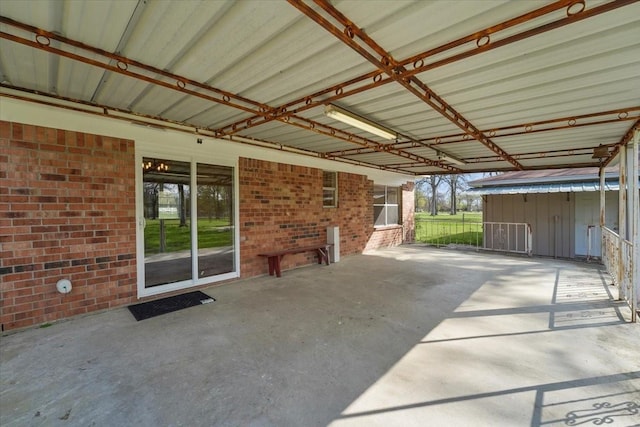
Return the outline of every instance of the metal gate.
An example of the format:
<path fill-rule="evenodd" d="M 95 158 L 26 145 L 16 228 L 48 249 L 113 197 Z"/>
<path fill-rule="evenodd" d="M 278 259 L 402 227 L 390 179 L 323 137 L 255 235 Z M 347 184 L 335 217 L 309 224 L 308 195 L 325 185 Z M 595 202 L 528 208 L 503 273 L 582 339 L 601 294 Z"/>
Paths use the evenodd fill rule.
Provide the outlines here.
<path fill-rule="evenodd" d="M 503 252 L 522 253 L 532 256 L 532 230 L 530 224 L 526 223 L 490 222 L 483 222 L 483 249 Z"/>

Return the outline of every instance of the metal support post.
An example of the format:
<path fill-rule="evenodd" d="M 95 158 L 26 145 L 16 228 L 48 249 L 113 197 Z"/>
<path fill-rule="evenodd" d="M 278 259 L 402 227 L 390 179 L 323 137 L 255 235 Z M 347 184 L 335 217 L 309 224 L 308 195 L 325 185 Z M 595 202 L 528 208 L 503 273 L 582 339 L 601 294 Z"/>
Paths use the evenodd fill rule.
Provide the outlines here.
<path fill-rule="evenodd" d="M 620 299 L 624 295 L 623 290 L 624 282 L 623 253 L 624 249 L 623 240 L 626 239 L 627 234 L 626 225 L 626 215 L 627 205 L 626 201 L 627 197 L 627 187 L 626 183 L 627 175 L 626 148 L 622 147 L 619 152 L 619 186 L 618 209 L 618 267 L 617 265 L 618 276 L 616 279 L 618 285 L 619 297 Z"/>
<path fill-rule="evenodd" d="M 606 225 L 606 214 L 605 216 L 606 208 L 605 185 L 605 168 L 601 166 L 599 169 L 600 187 L 600 223 L 599 221 L 600 229 L 600 233 L 601 259 L 604 260 L 605 252 L 604 238 L 603 231 Z"/>
<path fill-rule="evenodd" d="M 631 142 L 631 146 L 628 154 L 631 156 L 630 166 L 630 179 L 628 180 L 629 196 L 632 200 L 631 207 L 631 228 L 630 239 L 633 245 L 633 250 L 631 258 L 633 268 L 631 274 L 631 298 L 632 322 L 636 322 L 637 318 L 637 311 L 640 304 L 640 207 L 640 197 L 638 183 L 640 174 L 639 167 L 639 160 L 640 130 L 636 129 L 634 136 Z"/>

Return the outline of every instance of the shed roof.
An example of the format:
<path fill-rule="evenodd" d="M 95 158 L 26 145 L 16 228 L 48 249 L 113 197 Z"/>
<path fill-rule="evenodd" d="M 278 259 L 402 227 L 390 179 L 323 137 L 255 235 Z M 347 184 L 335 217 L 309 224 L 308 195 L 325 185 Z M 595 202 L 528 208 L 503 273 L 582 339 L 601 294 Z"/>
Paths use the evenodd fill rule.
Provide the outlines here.
<path fill-rule="evenodd" d="M 255 143 L 324 158 L 415 175 L 485 171 L 527 170 L 597 166 L 591 152 L 600 145 L 608 147 L 609 163 L 640 121 L 640 5 L 636 0 L 489 1 L 357 0 L 330 1 L 326 0 L 175 2 L 139 0 L 106 0 L 101 2 L 4 0 L 0 4 L 0 102 L 6 97 L 69 107 L 82 111 L 125 118 L 246 143 Z M 326 117 L 323 112 L 327 104 L 335 104 L 392 130 L 399 137 L 389 141 Z"/>
<path fill-rule="evenodd" d="M 508 185 L 492 187 L 480 187 L 467 189 L 467 193 L 482 195 L 503 195 L 522 194 L 545 193 L 560 193 L 583 192 L 593 192 L 600 191 L 599 183 L 591 182 L 577 183 L 570 182 L 566 183 L 552 183 L 542 184 L 520 185 Z M 618 180 L 605 182 L 605 191 L 619 191 L 619 184 Z"/>
<path fill-rule="evenodd" d="M 564 169 L 533 171 L 526 171 L 506 172 L 496 176 L 492 176 L 476 180 L 469 183 L 471 187 L 468 192 L 475 194 L 518 194 L 541 193 L 574 192 L 591 192 L 600 191 L 599 168 L 577 168 L 575 169 Z M 605 169 L 605 191 L 617 191 L 619 187 L 619 177 L 618 168 L 610 167 Z"/>

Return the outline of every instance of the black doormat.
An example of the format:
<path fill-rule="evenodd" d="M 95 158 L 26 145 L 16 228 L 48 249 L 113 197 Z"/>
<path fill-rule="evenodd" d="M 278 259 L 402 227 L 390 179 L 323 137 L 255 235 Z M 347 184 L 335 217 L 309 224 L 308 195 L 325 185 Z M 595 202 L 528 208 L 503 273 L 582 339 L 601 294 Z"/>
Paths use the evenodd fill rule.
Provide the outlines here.
<path fill-rule="evenodd" d="M 215 299 L 200 291 L 196 291 L 174 296 L 130 306 L 128 308 L 135 318 L 138 321 L 161 315 L 190 307 L 208 303 L 216 301 Z"/>

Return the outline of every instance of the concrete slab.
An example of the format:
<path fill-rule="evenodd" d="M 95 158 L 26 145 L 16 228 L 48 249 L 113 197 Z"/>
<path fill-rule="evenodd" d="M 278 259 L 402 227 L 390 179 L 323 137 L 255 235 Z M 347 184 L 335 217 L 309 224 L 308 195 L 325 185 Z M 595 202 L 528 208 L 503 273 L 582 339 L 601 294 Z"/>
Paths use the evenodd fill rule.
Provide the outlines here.
<path fill-rule="evenodd" d="M 283 273 L 282 279 L 268 276 L 205 289 L 217 302 L 138 322 L 123 308 L 8 335 L 1 338 L 0 393 L 0 426 L 114 426 L 118 425 L 165 426 L 464 426 L 631 425 L 640 424 L 640 325 L 626 323 L 630 313 L 616 298 L 600 265 L 423 248 L 417 245 L 381 250 L 365 255 L 347 257 L 329 266 L 315 265 Z"/>

